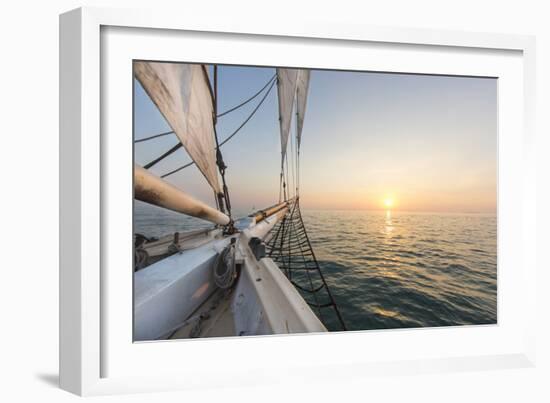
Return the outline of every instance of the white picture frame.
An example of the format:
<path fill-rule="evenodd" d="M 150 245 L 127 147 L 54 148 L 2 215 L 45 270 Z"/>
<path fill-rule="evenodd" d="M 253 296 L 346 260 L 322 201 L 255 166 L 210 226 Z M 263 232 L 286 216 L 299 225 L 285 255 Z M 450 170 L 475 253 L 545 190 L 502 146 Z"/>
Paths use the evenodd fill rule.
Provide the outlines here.
<path fill-rule="evenodd" d="M 81 8 L 60 16 L 60 386 L 79 395 L 91 395 L 252 384 L 313 379 L 357 377 L 383 373 L 390 374 L 525 367 L 535 365 L 534 319 L 529 316 L 535 309 L 536 270 L 534 244 L 536 218 L 534 210 L 535 174 L 533 119 L 535 79 L 535 39 L 529 36 L 360 26 L 309 20 L 303 23 L 212 18 L 158 11 Z M 138 51 L 142 59 L 177 60 L 171 50 L 177 41 L 186 41 L 192 59 L 217 63 L 232 60 L 244 64 L 273 64 L 273 54 L 264 49 L 288 49 L 283 65 L 295 63 L 305 67 L 350 68 L 389 71 L 496 76 L 503 82 L 499 87 L 499 240 L 498 251 L 499 323 L 495 326 L 356 332 L 322 335 L 296 335 L 173 342 L 135 343 L 128 336 L 128 297 L 131 293 L 131 277 L 106 268 L 125 267 L 130 256 L 112 250 L 107 240 L 129 231 L 127 206 L 131 201 L 131 168 L 128 131 L 128 96 L 131 80 L 124 82 L 119 75 Z M 205 356 L 233 363 L 231 373 L 203 362 Z M 114 152 L 128 169 L 110 170 Z M 321 49 L 342 53 L 329 63 Z M 231 43 L 231 54 L 222 54 L 220 44 Z M 108 108 L 117 100 L 122 100 L 116 114 Z M 118 302 L 111 297 L 114 289 L 122 295 Z M 280 352 L 301 353 L 297 359 Z M 114 79 L 107 84 L 102 74 Z M 256 46 L 247 56 L 246 47 Z M 139 49 L 133 41 L 139 35 Z M 319 348 L 327 352 L 319 358 Z M 192 43 L 200 40 L 202 48 Z M 403 54 L 409 55 L 405 66 Z M 373 60 L 362 61 L 369 54 Z M 115 130 L 123 135 L 109 135 Z"/>

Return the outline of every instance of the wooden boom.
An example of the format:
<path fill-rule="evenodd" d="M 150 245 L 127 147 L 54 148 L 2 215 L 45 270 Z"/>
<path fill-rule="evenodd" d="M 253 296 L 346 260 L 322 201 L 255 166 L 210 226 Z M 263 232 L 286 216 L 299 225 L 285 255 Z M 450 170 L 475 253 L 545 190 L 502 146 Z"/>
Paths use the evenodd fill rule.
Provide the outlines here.
<path fill-rule="evenodd" d="M 225 214 L 190 196 L 181 190 L 154 175 L 139 165 L 134 165 L 134 195 L 135 199 L 151 204 L 191 216 L 209 221 L 216 224 L 225 225 L 229 224 L 230 218 Z"/>

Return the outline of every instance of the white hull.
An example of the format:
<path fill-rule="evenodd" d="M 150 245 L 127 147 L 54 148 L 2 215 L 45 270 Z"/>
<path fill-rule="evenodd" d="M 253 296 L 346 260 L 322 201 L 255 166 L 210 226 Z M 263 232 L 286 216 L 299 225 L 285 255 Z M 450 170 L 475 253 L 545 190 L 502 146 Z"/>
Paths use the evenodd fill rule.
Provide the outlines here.
<path fill-rule="evenodd" d="M 327 330 L 297 291 L 271 259 L 267 257 L 257 260 L 249 246 L 250 239 L 254 237 L 264 239 L 279 219 L 287 213 L 286 208 L 256 224 L 252 221 L 248 228 L 237 234 L 237 252 L 241 265 L 241 274 L 225 308 L 220 308 L 219 321 L 211 319 L 201 336 L 228 335 L 248 335 L 322 332 Z M 134 312 L 134 340 L 138 341 L 162 339 L 172 335 L 191 316 L 197 316 L 197 309 L 208 300 L 217 289 L 213 280 L 213 267 L 216 255 L 230 243 L 230 237 L 220 238 L 218 230 L 218 236 L 201 246 L 175 254 L 135 273 L 134 282 L 135 301 Z M 186 337 L 187 331 L 180 332 L 175 337 Z"/>

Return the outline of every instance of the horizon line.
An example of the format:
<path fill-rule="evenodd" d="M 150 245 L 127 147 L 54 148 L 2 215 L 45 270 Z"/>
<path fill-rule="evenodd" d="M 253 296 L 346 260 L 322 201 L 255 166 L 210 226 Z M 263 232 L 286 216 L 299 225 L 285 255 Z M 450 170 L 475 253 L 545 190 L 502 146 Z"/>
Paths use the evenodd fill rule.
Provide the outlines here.
<path fill-rule="evenodd" d="M 304 209 L 311 210 L 319 210 L 342 211 L 362 211 L 383 212 L 414 213 L 431 213 L 454 214 L 497 214 L 497 211 L 490 211 L 472 210 L 474 211 L 460 210 L 455 211 L 447 210 L 418 210 L 396 209 L 370 208 L 345 208 L 313 207 L 308 207 L 304 206 Z"/>

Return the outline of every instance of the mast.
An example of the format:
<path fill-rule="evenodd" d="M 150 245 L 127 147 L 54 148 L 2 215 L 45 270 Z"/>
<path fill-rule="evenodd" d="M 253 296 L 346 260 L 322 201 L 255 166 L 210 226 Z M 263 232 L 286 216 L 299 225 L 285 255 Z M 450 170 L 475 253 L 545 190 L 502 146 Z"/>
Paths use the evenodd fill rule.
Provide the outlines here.
<path fill-rule="evenodd" d="M 311 73 L 309 69 L 301 69 L 298 74 L 296 89 L 296 162 L 296 179 L 297 185 L 296 187 L 297 197 L 299 193 L 300 175 L 299 165 L 300 161 L 300 153 L 301 139 L 303 128 L 306 108 L 310 77 Z"/>
<path fill-rule="evenodd" d="M 228 228 L 228 231 L 232 233 L 234 231 L 229 192 L 226 182 L 225 173 L 227 166 L 224 162 L 220 147 L 217 131 L 217 117 L 218 95 L 217 89 L 218 77 L 218 66 L 214 65 L 213 113 L 212 120 L 213 118 L 213 130 L 216 147 L 216 163 L 218 167 L 218 170 L 222 180 L 222 191 L 218 192 L 217 203 L 221 212 L 225 213 L 226 209 L 230 220 Z M 225 203 L 225 209 L 223 208 Z"/>
<path fill-rule="evenodd" d="M 201 64 L 186 64 L 147 62 L 134 62 L 134 74 L 173 130 L 180 142 L 170 150 L 143 168 L 136 165 L 134 171 L 136 199 L 223 225 L 231 224 L 231 208 L 224 175 L 226 166 L 223 161 L 216 131 L 217 113 L 217 67 L 214 68 L 214 89 L 210 84 L 206 66 Z M 169 184 L 146 170 L 178 149 L 182 145 L 206 179 L 214 192 L 217 207 L 219 211 L 189 196 L 184 192 Z M 223 187 L 220 185 L 216 169 L 216 164 L 221 175 Z M 227 208 L 229 216 L 224 213 Z"/>
<path fill-rule="evenodd" d="M 287 145 L 291 127 L 292 111 L 294 105 L 294 101 L 296 93 L 296 86 L 298 73 L 298 69 L 278 68 L 276 69 L 278 88 L 278 97 L 279 119 L 281 146 L 281 186 L 285 202 L 290 194 L 290 189 L 287 190 L 287 184 L 290 185 L 288 178 L 288 166 Z M 287 166 L 287 180 L 284 176 L 285 158 Z"/>
<path fill-rule="evenodd" d="M 298 201 L 299 193 L 299 136 L 299 132 L 300 128 L 299 123 L 299 118 L 298 97 L 298 93 L 299 89 L 297 85 L 296 92 L 297 94 L 295 99 L 296 117 L 295 115 L 296 125 L 296 158 L 295 156 L 296 164 L 295 185 L 295 197 Z"/>
<path fill-rule="evenodd" d="M 174 132 L 189 155 L 214 191 L 219 194 L 222 190 L 220 185 L 216 167 L 216 157 L 214 133 L 214 95 L 208 80 L 208 74 L 204 65 L 198 64 L 166 63 L 138 61 L 134 63 L 134 74 L 146 92 L 162 114 Z"/>

